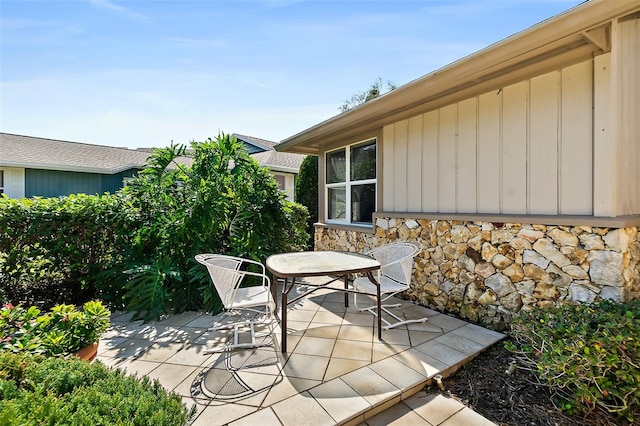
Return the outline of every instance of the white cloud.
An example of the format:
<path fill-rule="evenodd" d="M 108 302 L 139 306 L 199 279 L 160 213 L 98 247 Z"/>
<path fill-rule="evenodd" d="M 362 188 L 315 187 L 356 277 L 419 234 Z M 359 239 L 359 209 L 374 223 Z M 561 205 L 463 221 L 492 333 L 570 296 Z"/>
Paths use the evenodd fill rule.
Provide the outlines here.
<path fill-rule="evenodd" d="M 134 12 L 131 10 L 122 6 L 120 6 L 109 0 L 88 0 L 90 4 L 98 8 L 111 11 L 116 13 L 129 19 L 141 22 L 147 22 L 150 20 L 147 16 Z"/>

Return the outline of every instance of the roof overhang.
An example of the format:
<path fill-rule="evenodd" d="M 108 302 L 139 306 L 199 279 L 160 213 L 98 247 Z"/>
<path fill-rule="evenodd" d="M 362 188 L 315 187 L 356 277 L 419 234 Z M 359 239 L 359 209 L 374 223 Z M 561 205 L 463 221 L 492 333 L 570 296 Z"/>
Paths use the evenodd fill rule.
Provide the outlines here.
<path fill-rule="evenodd" d="M 284 140 L 275 146 L 276 150 L 317 156 L 325 147 L 408 118 L 542 74 L 586 60 L 611 50 L 611 20 L 640 10 L 640 3 L 636 0 L 590 0 L 569 10 L 411 82 L 353 109 L 331 118 Z"/>
<path fill-rule="evenodd" d="M 67 165 L 59 164 L 61 165 L 37 163 L 21 162 L 4 162 L 0 161 L 0 167 L 7 167 L 31 169 L 76 172 L 101 174 L 110 175 L 119 173 L 127 170 L 134 169 L 140 170 L 144 168 L 144 166 L 137 164 L 126 165 L 114 168 L 101 168 Z"/>

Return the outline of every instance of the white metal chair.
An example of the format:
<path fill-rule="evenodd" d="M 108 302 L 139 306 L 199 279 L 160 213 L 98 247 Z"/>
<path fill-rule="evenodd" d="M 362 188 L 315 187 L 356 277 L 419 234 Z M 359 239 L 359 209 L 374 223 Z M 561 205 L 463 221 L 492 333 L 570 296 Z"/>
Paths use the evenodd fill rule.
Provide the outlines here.
<path fill-rule="evenodd" d="M 377 278 L 380 287 L 381 301 L 385 301 L 397 294 L 406 290 L 410 287 L 415 256 L 422 250 L 422 245 L 416 242 L 394 242 L 373 249 L 366 253 L 380 262 L 381 266 Z M 396 322 L 391 322 L 382 316 L 381 320 L 385 324 L 382 328 L 386 330 L 409 323 L 425 322 L 429 318 L 409 319 L 409 320 L 401 318 L 387 309 L 402 306 L 398 304 L 382 304 L 381 309 L 384 313 L 392 318 Z M 376 296 L 376 286 L 366 277 L 358 277 L 353 282 L 354 287 L 358 292 Z M 368 311 L 375 316 L 379 315 L 376 305 L 361 307 L 357 303 L 358 293 L 354 293 L 354 303 L 357 310 Z"/>
<path fill-rule="evenodd" d="M 218 294 L 227 313 L 247 311 L 255 316 L 248 320 L 219 325 L 209 328 L 209 331 L 229 329 L 234 328 L 233 342 L 218 349 L 205 350 L 205 354 L 214 353 L 239 348 L 252 348 L 269 345 L 269 342 L 257 342 L 255 328 L 257 324 L 270 325 L 276 320 L 274 314 L 276 306 L 271 293 L 270 280 L 267 276 L 264 265 L 255 261 L 238 257 L 216 254 L 200 254 L 194 257 L 199 263 L 206 266 Z M 251 342 L 239 343 L 239 329 L 250 327 Z M 248 277 L 257 277 L 260 285 L 241 287 Z M 258 273 L 247 270 L 248 266 L 258 270 Z"/>

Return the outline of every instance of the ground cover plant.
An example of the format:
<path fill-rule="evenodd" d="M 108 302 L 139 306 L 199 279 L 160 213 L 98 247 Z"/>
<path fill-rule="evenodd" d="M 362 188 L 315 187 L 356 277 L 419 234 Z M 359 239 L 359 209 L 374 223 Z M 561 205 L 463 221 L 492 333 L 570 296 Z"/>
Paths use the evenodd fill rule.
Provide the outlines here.
<path fill-rule="evenodd" d="M 521 313 L 512 323 L 512 335 L 516 343 L 508 348 L 517 354 L 518 361 L 526 368 L 534 370 L 539 377 L 557 392 L 559 408 L 571 413 L 584 413 L 598 408 L 632 420 L 640 416 L 640 299 L 620 304 L 609 299 L 598 303 L 566 305 L 556 309 L 539 309 Z"/>
<path fill-rule="evenodd" d="M 447 393 L 465 403 L 499 425 L 535 424 L 540 425 L 633 425 L 640 416 L 640 373 L 639 364 L 640 300 L 621 303 L 606 301 L 584 305 L 567 305 L 557 309 L 535 310 L 521 313 L 512 323 L 509 337 L 463 367 L 445 381 Z"/>
<path fill-rule="evenodd" d="M 90 364 L 80 360 L 37 356 L 0 352 L 0 425 L 58 424 L 97 425 L 185 425 L 195 412 L 195 407 L 189 411 L 183 404 L 179 395 L 167 392 L 157 381 L 127 375 L 121 370 L 112 370 L 97 362 Z"/>
<path fill-rule="evenodd" d="M 88 301 L 79 310 L 73 305 L 64 304 L 55 306 L 49 312 L 43 312 L 35 306 L 25 307 L 6 304 L 0 308 L 0 349 L 16 353 L 26 353 L 50 356 L 65 356 L 79 350 L 88 345 L 98 342 L 100 337 L 108 328 L 110 324 L 110 313 L 100 301 Z"/>

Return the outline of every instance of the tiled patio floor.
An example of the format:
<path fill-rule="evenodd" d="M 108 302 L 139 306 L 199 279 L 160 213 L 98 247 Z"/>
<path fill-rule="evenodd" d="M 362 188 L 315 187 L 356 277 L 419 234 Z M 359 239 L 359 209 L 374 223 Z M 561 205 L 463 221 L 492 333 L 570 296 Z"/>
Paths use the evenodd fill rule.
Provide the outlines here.
<path fill-rule="evenodd" d="M 411 324 L 383 332 L 383 341 L 379 341 L 373 331 L 375 320 L 373 316 L 344 306 L 342 293 L 321 290 L 289 306 L 288 339 L 288 354 L 279 352 L 280 330 L 276 324 L 266 347 L 204 355 L 205 348 L 223 346 L 231 335 L 230 331 L 209 332 L 206 328 L 223 319 L 202 313 L 188 312 L 151 323 L 130 322 L 131 314 L 114 313 L 112 326 L 100 342 L 98 359 L 107 365 L 124 368 L 129 372 L 159 380 L 164 387 L 181 395 L 188 405 L 197 405 L 198 413 L 192 425 L 332 425 L 336 424 L 367 425 L 492 425 L 489 421 L 457 401 L 438 394 L 426 395 L 422 390 L 428 380 L 437 374 L 447 375 L 502 338 L 500 334 L 404 301 L 402 313 L 415 317 L 429 316 L 428 322 Z"/>

